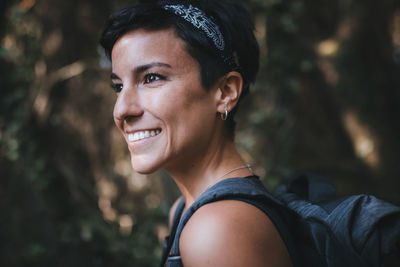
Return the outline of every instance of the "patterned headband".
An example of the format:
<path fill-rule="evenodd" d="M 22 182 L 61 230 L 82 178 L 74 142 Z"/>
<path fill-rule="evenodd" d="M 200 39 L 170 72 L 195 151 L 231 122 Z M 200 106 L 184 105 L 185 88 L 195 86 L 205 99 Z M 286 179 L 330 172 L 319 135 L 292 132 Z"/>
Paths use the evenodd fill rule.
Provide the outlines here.
<path fill-rule="evenodd" d="M 221 56 L 224 62 L 228 66 L 233 69 L 239 69 L 239 66 L 237 58 L 233 56 L 234 53 L 226 51 L 226 45 L 222 34 L 218 26 L 214 23 L 212 19 L 207 17 L 204 12 L 200 9 L 191 5 L 187 6 L 179 4 L 167 4 L 162 6 L 163 9 L 167 11 L 172 11 L 176 15 L 182 18 L 191 24 L 196 28 L 204 32 L 207 37 L 213 42 L 217 50 Z"/>
<path fill-rule="evenodd" d="M 185 7 L 184 5 L 165 5 L 162 9 L 169 11 L 173 11 L 177 15 L 181 17 L 190 23 L 198 29 L 201 29 L 213 42 L 218 50 L 223 51 L 225 47 L 225 44 L 222 33 L 220 32 L 219 28 L 212 20 L 205 16 L 202 10 L 189 4 L 189 7 Z"/>

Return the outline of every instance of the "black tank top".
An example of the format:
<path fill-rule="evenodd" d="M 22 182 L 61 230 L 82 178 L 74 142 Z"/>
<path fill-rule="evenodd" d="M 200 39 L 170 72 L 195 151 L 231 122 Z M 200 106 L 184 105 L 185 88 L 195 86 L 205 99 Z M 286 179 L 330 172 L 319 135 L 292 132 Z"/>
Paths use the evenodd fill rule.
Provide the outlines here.
<path fill-rule="evenodd" d="M 277 203 L 275 199 L 265 188 L 257 176 L 250 176 L 243 178 L 232 178 L 226 179 L 216 184 L 205 191 L 189 208 L 182 216 L 185 205 L 183 197 L 181 197 L 174 216 L 170 234 L 165 240 L 161 262 L 161 266 L 172 267 L 176 267 L 183 266 L 181 259 L 179 248 L 179 239 L 182 231 L 187 222 L 197 209 L 206 204 L 221 200 L 236 200 L 245 202 L 255 206 L 265 213 L 273 223 L 278 231 L 291 257 L 293 266 L 297 266 L 297 257 L 295 251 L 293 242 L 290 235 L 286 224 L 278 207 L 280 203 Z"/>

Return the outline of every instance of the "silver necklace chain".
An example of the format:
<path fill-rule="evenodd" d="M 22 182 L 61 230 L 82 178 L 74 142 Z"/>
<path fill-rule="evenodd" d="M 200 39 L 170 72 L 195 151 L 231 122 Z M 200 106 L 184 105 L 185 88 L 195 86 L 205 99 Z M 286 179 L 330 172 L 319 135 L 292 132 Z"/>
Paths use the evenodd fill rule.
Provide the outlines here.
<path fill-rule="evenodd" d="M 251 164 L 245 164 L 245 165 L 232 169 L 220 176 L 216 178 L 216 183 L 213 184 L 215 184 L 222 178 L 227 175 L 233 172 L 238 170 L 247 168 L 252 174 L 253 172 L 253 171 L 250 165 Z"/>

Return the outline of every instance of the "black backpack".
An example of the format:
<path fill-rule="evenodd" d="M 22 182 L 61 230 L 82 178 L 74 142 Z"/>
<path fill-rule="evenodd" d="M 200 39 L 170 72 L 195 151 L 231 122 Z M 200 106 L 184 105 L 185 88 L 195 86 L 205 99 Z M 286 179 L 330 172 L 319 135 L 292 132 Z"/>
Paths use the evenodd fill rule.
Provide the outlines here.
<path fill-rule="evenodd" d="M 298 178 L 288 185 L 279 187 L 274 195 L 288 211 L 285 215 L 296 247 L 298 260 L 302 266 L 395 266 L 400 267 L 400 207 L 396 206 L 370 195 L 356 195 L 338 198 L 334 187 L 324 179 L 308 174 Z"/>
<path fill-rule="evenodd" d="M 162 264 L 168 260 L 180 262 L 179 248 L 179 239 L 181 231 L 194 212 L 202 206 L 208 203 L 227 199 L 245 201 L 259 208 L 268 215 L 275 224 L 290 253 L 294 266 L 317 267 L 348 267 L 400 266 L 400 208 L 370 195 L 360 195 L 337 198 L 335 188 L 329 183 L 320 178 L 310 175 L 303 175 L 288 185 L 282 186 L 273 194 L 269 193 L 257 177 L 239 178 L 232 178 L 221 181 L 202 194 L 181 218 L 183 207 L 183 198 L 177 209 L 170 237 L 165 240 Z M 172 250 L 172 256 L 168 258 L 168 252 Z M 169 266 L 182 266 L 178 263 Z M 284 228 L 279 229 L 283 224 Z"/>

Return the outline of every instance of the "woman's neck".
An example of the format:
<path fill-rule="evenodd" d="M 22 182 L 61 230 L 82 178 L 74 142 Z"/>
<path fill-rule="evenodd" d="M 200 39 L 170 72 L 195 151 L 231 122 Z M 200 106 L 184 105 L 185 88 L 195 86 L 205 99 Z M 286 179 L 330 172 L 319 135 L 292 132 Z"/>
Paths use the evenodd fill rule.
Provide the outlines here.
<path fill-rule="evenodd" d="M 252 174 L 252 172 L 247 168 L 234 169 L 244 166 L 246 164 L 241 157 L 238 152 L 233 141 L 225 141 L 224 143 L 219 145 L 218 148 L 213 151 L 209 149 L 205 155 L 200 156 L 189 166 L 179 166 L 179 168 L 169 168 L 167 170 L 173 178 L 178 186 L 186 202 L 186 207 L 188 207 L 207 189 L 218 182 L 231 177 L 244 177 Z"/>

